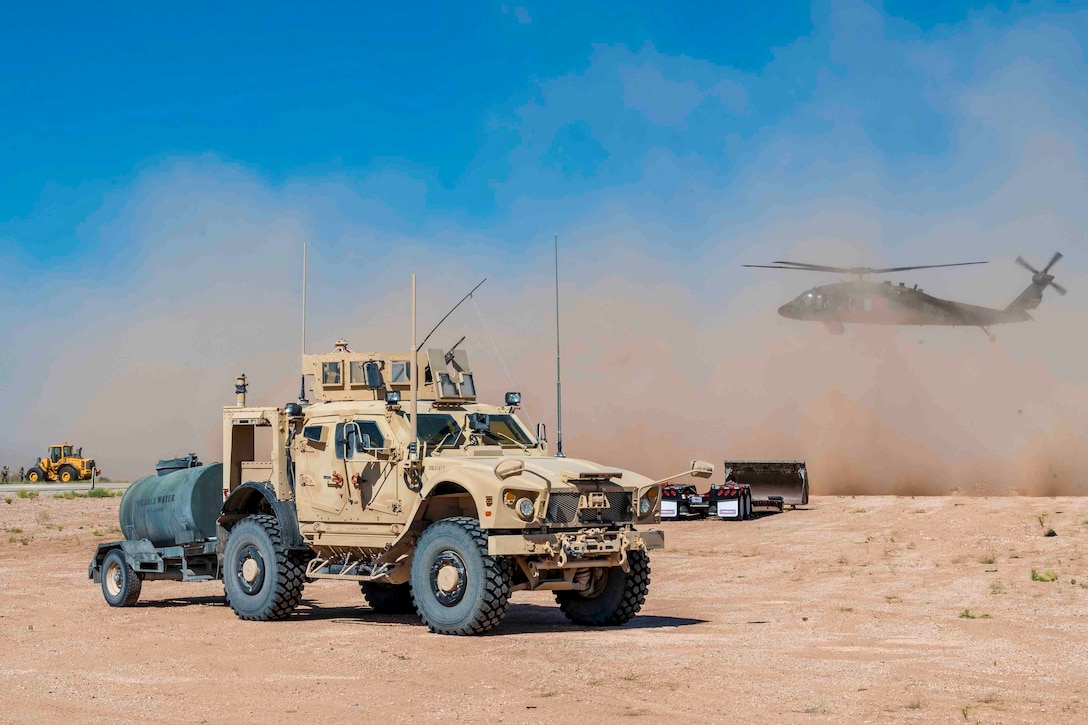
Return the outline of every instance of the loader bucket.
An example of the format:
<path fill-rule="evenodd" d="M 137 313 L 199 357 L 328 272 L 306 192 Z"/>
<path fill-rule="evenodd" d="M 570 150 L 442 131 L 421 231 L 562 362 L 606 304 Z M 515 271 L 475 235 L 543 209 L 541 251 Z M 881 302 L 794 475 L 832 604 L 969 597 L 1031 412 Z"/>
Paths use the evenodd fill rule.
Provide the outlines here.
<path fill-rule="evenodd" d="M 809 498 L 809 491 L 806 465 L 804 461 L 724 461 L 725 480 L 746 484 L 751 488 L 752 498 L 756 505 L 763 501 L 775 501 L 780 500 L 783 504 L 792 506 L 807 505 Z"/>

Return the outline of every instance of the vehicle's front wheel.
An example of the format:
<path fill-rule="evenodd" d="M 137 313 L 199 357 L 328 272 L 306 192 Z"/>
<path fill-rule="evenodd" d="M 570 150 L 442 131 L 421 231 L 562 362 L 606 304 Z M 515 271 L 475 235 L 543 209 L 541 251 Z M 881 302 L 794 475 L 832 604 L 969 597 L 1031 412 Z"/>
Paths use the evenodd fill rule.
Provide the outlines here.
<path fill-rule="evenodd" d="M 374 611 L 383 614 L 402 614 L 415 612 L 409 583 L 393 584 L 379 582 L 361 582 L 361 591 Z"/>
<path fill-rule="evenodd" d="M 29 470 L 26 474 L 26 478 L 28 482 L 35 483 L 42 481 L 44 478 L 44 471 L 39 467 L 36 466 L 29 469 Z"/>
<path fill-rule="evenodd" d="M 280 620 L 289 616 L 299 604 L 304 586 L 304 570 L 292 557 L 283 543 L 278 523 L 274 516 L 259 515 L 248 517 L 237 523 L 229 533 L 224 551 L 223 576 L 226 597 L 235 614 L 243 620 L 266 621 Z"/>
<path fill-rule="evenodd" d="M 420 537 L 413 556 L 410 575 L 412 598 L 419 616 L 432 632 L 455 635 L 472 635 L 487 632 L 499 624 L 505 615 L 510 592 L 511 573 L 509 559 L 488 555 L 487 536 L 474 518 L 462 517 L 440 520 L 426 528 Z"/>
<path fill-rule="evenodd" d="M 636 615 L 645 601 L 650 581 L 650 569 L 648 553 L 641 551 L 630 551 L 627 556 L 629 571 L 625 572 L 622 567 L 598 568 L 583 570 L 588 578 L 588 588 L 583 591 L 556 591 L 556 600 L 565 616 L 574 623 L 589 626 L 614 626 L 626 623 Z"/>
<path fill-rule="evenodd" d="M 108 553 L 103 562 L 101 574 L 101 585 L 104 598 L 111 607 L 131 607 L 138 601 L 142 587 L 142 581 L 138 574 L 129 567 L 122 550 L 114 549 Z"/>

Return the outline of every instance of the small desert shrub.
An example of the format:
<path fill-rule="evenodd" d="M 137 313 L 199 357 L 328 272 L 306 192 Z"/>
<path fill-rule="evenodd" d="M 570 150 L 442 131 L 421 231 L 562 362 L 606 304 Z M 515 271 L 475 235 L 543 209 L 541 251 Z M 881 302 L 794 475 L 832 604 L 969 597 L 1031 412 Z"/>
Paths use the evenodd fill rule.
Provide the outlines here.
<path fill-rule="evenodd" d="M 1035 569 L 1031 569 L 1031 580 L 1038 582 L 1053 582 L 1057 580 L 1057 574 L 1052 570 L 1046 570 L 1041 574 Z"/>
<path fill-rule="evenodd" d="M 991 614 L 986 613 L 979 615 L 972 614 L 969 609 L 964 609 L 958 614 L 959 618 L 968 619 L 992 619 Z"/>

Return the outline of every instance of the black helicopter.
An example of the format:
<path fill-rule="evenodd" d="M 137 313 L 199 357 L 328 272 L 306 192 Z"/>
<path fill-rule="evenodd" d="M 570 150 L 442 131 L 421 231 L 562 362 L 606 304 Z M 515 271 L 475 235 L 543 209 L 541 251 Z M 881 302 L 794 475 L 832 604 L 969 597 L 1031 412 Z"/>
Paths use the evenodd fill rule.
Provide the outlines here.
<path fill-rule="evenodd" d="M 1019 256 L 1015 261 L 1032 272 L 1032 283 L 1004 309 L 990 308 L 947 300 L 926 294 L 916 285 L 909 287 L 902 283 L 868 281 L 869 276 L 912 270 L 975 265 L 988 262 L 975 262 L 883 268 L 857 267 L 840 267 L 784 261 L 776 261 L 770 265 L 743 265 L 743 267 L 850 274 L 857 276 L 855 280 L 813 287 L 778 309 L 779 314 L 787 318 L 805 321 L 822 322 L 832 334 L 843 334 L 846 323 L 867 324 L 928 326 L 967 326 L 980 328 L 993 340 L 989 326 L 1032 320 L 1028 313 L 1040 305 L 1044 289 L 1051 287 L 1064 296 L 1068 290 L 1055 282 L 1050 270 L 1063 255 L 1058 251 L 1040 272 Z"/>

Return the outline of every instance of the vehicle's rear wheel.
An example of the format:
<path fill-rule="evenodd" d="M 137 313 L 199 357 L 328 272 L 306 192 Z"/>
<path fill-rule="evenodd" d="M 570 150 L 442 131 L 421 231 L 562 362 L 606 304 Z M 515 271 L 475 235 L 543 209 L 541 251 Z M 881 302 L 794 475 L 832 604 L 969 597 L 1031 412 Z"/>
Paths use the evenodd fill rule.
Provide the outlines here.
<path fill-rule="evenodd" d="M 650 569 L 648 553 L 641 551 L 630 551 L 627 556 L 629 571 L 625 572 L 622 567 L 586 569 L 590 579 L 589 588 L 584 591 L 556 591 L 556 600 L 565 616 L 574 623 L 589 626 L 614 626 L 626 623 L 636 615 L 645 601 L 648 591 L 650 579 Z"/>
<path fill-rule="evenodd" d="M 224 552 L 223 575 L 226 598 L 237 616 L 243 620 L 266 621 L 280 620 L 289 616 L 299 604 L 304 586 L 304 569 L 291 556 L 283 542 L 278 523 L 274 516 L 259 515 L 248 517 L 239 522 L 229 532 Z"/>
<path fill-rule="evenodd" d="M 59 478 L 61 482 L 67 483 L 79 480 L 79 474 L 77 469 L 70 465 L 63 465 L 59 472 Z"/>
<path fill-rule="evenodd" d="M 487 535 L 476 520 L 468 517 L 456 517 L 439 521 L 426 528 L 419 539 L 412 560 L 410 577 L 412 598 L 419 616 L 432 632 L 455 635 L 472 635 L 487 632 L 499 624 L 505 615 L 510 592 L 511 571 L 509 558 L 487 555 Z"/>
<path fill-rule="evenodd" d="M 28 482 L 35 483 L 42 481 L 44 478 L 44 472 L 40 467 L 34 466 L 27 471 L 26 478 Z"/>
<path fill-rule="evenodd" d="M 138 574 L 129 567 L 123 553 L 120 549 L 114 549 L 108 553 L 103 562 L 101 576 L 101 585 L 104 598 L 111 607 L 131 607 L 138 601 L 142 587 L 142 581 Z"/>
<path fill-rule="evenodd" d="M 402 614 L 415 612 L 409 583 L 395 584 L 376 582 L 361 582 L 361 591 L 374 611 L 385 614 Z"/>

